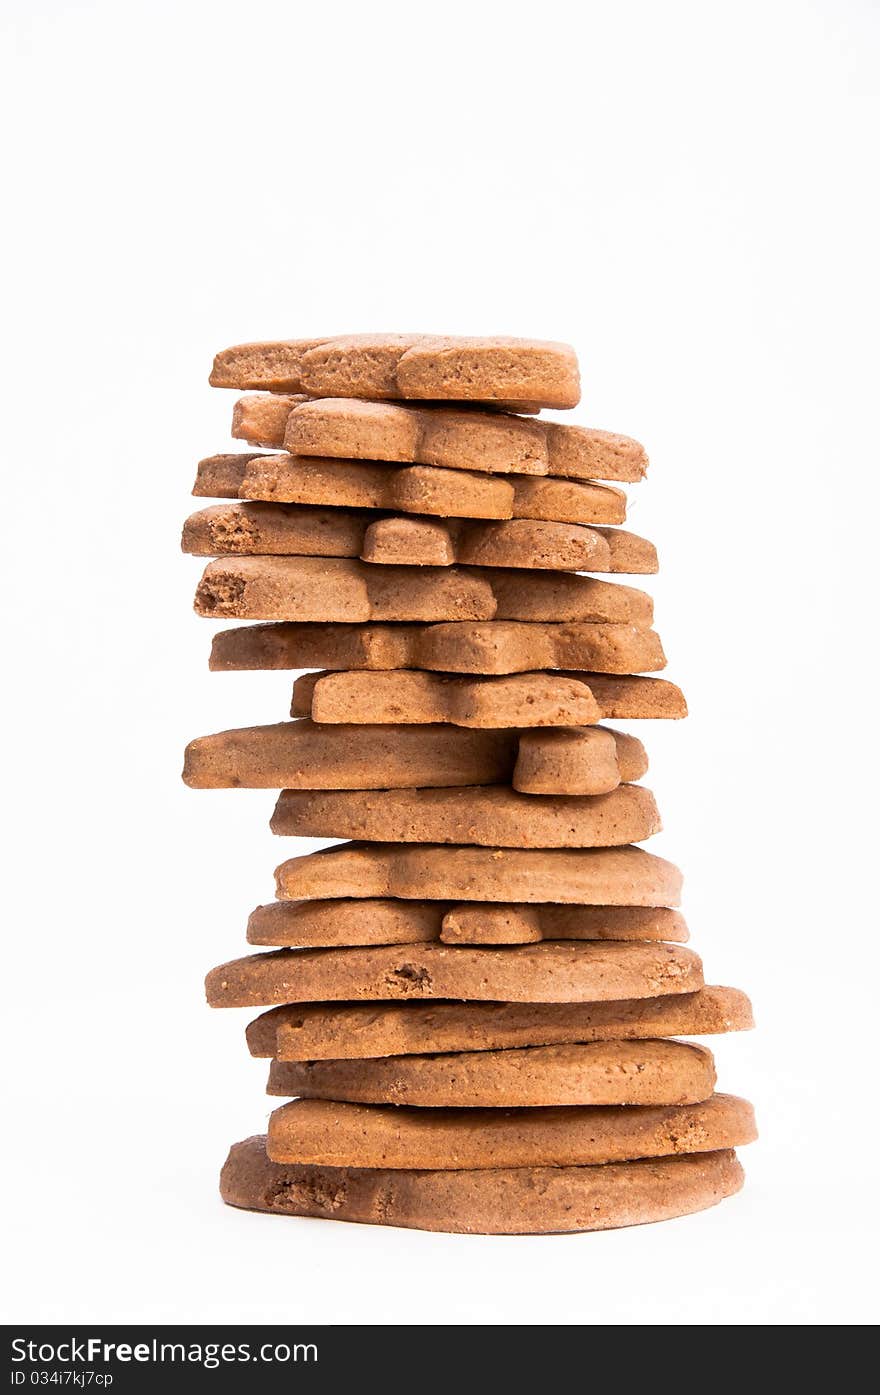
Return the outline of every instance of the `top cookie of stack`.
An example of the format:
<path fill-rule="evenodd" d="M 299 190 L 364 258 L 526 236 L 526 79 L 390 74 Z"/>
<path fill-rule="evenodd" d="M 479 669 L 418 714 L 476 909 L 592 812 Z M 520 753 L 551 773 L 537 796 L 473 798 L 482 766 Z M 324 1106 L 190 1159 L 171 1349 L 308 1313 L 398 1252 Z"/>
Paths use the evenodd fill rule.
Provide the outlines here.
<path fill-rule="evenodd" d="M 216 355 L 210 381 L 213 386 L 259 389 L 314 397 L 349 397 L 363 399 L 449 400 L 503 403 L 521 411 L 550 407 L 569 408 L 577 405 L 580 395 L 578 367 L 574 350 L 565 344 L 505 337 L 480 338 L 387 334 L 255 343 L 235 346 Z"/>

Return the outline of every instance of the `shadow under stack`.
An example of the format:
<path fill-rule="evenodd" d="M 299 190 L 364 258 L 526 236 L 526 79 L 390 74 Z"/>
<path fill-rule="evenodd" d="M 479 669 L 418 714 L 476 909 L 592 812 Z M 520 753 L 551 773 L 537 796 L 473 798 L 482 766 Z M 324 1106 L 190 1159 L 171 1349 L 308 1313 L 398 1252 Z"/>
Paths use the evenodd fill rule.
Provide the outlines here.
<path fill-rule="evenodd" d="M 534 1233 L 599 1229 L 664 1219 L 703 1209 L 740 1189 L 743 1174 L 733 1150 L 756 1136 L 751 1106 L 717 1092 L 711 1051 L 683 1039 L 751 1027 L 749 1000 L 735 989 L 707 985 L 679 910 L 681 873 L 640 846 L 661 828 L 641 741 L 604 723 L 685 716 L 681 690 L 655 675 L 666 664 L 647 593 L 604 577 L 656 572 L 654 545 L 624 529 L 626 497 L 619 484 L 639 482 L 648 464 L 641 445 L 617 434 L 541 419 L 539 409 L 573 408 L 580 398 L 576 357 L 568 346 L 525 340 L 386 335 L 241 345 L 216 356 L 211 383 L 249 393 L 234 404 L 233 434 L 256 450 L 201 461 L 194 494 L 222 500 L 186 520 L 183 550 L 210 560 L 195 594 L 200 616 L 249 622 L 214 636 L 211 668 L 311 670 L 294 681 L 291 720 L 198 738 L 187 748 L 184 778 L 194 788 L 250 787 L 280 790 L 271 825 L 277 835 L 352 840 L 280 863 L 275 901 L 250 915 L 247 940 L 260 951 L 213 969 L 206 982 L 211 1005 L 261 1010 L 246 1031 L 251 1054 L 270 1059 L 268 1093 L 286 1101 L 272 1114 L 268 1133 L 234 1145 L 221 1175 L 226 1202 L 261 1211 L 459 1232 Z"/>

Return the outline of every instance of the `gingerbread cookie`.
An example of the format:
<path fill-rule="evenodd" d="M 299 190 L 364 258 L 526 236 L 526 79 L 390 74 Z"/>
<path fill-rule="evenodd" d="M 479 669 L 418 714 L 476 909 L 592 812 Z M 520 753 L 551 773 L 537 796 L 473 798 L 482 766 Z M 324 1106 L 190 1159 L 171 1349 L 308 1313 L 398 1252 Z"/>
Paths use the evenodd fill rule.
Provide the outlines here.
<path fill-rule="evenodd" d="M 621 784 L 640 779 L 647 769 L 647 756 L 641 743 L 635 738 L 600 727 L 582 729 L 524 730 L 519 737 L 517 760 L 511 778 L 515 790 L 531 795 L 591 796 L 610 793 Z"/>
<path fill-rule="evenodd" d="M 282 1060 L 358 1059 L 438 1052 L 474 1051 L 597 1041 L 651 1039 L 722 1034 L 751 1029 L 754 1024 L 749 999 L 737 989 L 707 985 L 693 992 L 638 999 L 584 1003 L 455 1002 L 314 1003 L 275 1007 L 261 1014 L 246 1028 L 250 1054 Z"/>
<path fill-rule="evenodd" d="M 662 828 L 654 796 L 642 786 L 623 784 L 607 793 L 595 795 L 538 795 L 521 793 L 505 785 L 476 786 L 454 789 L 436 788 L 333 791 L 283 789 L 270 822 L 274 834 L 404 843 L 462 843 L 499 848 L 573 848 L 622 846 L 649 838 Z"/>
<path fill-rule="evenodd" d="M 311 672 L 294 681 L 291 716 L 310 716 L 323 723 L 428 723 L 443 722 L 472 727 L 585 727 L 606 718 L 683 718 L 687 712 L 682 692 L 668 681 L 644 676 L 620 676 L 552 671 L 519 674 L 457 677 L 428 671 L 394 669 L 385 671 L 364 669 L 345 672 Z M 225 668 L 227 656 L 233 660 L 229 667 L 236 668 L 239 653 L 230 653 L 232 646 L 216 645 L 222 661 L 211 666 Z M 247 635 L 254 631 L 223 632 Z"/>
<path fill-rule="evenodd" d="M 365 530 L 360 556 L 372 564 L 448 566 L 457 563 L 464 565 L 537 570 L 587 571 L 600 573 L 651 574 L 659 570 L 655 547 L 644 538 L 622 529 L 589 527 L 577 524 L 520 519 L 491 522 L 394 516 L 374 520 Z"/>
<path fill-rule="evenodd" d="M 443 942 L 453 944 L 497 944 L 536 943 L 542 940 L 662 940 L 684 943 L 690 937 L 682 914 L 668 907 L 506 904 L 460 902 L 451 906 L 443 915 L 439 937 Z"/>
<path fill-rule="evenodd" d="M 484 902 L 549 902 L 606 905 L 677 906 L 681 895 L 681 873 L 670 862 L 635 847 L 579 850 L 512 850 L 454 846 L 348 843 L 285 861 L 276 870 L 277 896 L 282 899 L 353 897 L 390 897 L 420 900 L 438 898 Z"/>
<path fill-rule="evenodd" d="M 366 898 L 359 900 L 278 901 L 257 907 L 248 919 L 247 940 L 253 945 L 306 948 L 417 943 L 439 940 L 452 944 L 518 944 L 560 939 L 587 940 L 661 940 L 684 943 L 690 937 L 682 915 L 668 908 L 530 905 L 429 901 Z"/>
<path fill-rule="evenodd" d="M 315 400 L 259 394 L 242 398 L 234 405 L 232 435 L 252 445 L 288 451 L 296 455 L 419 464 L 492 473 L 562 476 L 578 479 L 637 482 L 645 476 L 648 462 L 643 446 L 630 438 L 606 431 L 490 412 L 349 399 L 326 398 Z"/>
<path fill-rule="evenodd" d="M 232 436 L 256 446 L 278 450 L 283 448 L 288 419 L 292 410 L 310 400 L 305 394 L 289 395 L 274 393 L 260 393 L 246 396 L 238 400 L 233 406 Z"/>
<path fill-rule="evenodd" d="M 260 458 L 260 453 L 224 453 L 204 458 L 198 463 L 196 477 L 191 493 L 197 497 L 208 497 L 228 499 L 236 499 L 244 481 L 249 464 Z"/>
<path fill-rule="evenodd" d="M 469 1234 L 538 1234 L 600 1230 L 653 1222 L 704 1210 L 738 1191 L 743 1185 L 743 1172 L 734 1152 L 730 1150 L 584 1167 L 570 1167 L 463 1170 L 345 1169 L 274 1163 L 267 1158 L 265 1136 L 255 1136 L 233 1146 L 221 1173 L 220 1192 L 226 1204 L 258 1211 Z"/>
<path fill-rule="evenodd" d="M 316 1099 L 296 1099 L 275 1110 L 270 1119 L 266 1152 L 274 1162 L 362 1168 L 465 1169 L 586 1166 L 727 1149 L 751 1143 L 757 1137 L 752 1105 L 734 1096 L 714 1094 L 704 1101 L 680 1105 L 628 1107 L 610 1106 L 573 1106 L 506 1109 L 424 1108 L 359 1104 Z"/>
<path fill-rule="evenodd" d="M 693 952 L 679 945 L 650 942 L 545 942 L 540 944 L 477 948 L 431 943 L 337 949 L 287 950 L 247 956 L 218 966 L 205 978 L 208 1003 L 215 1007 L 257 1007 L 302 1002 L 451 998 L 460 1000 L 564 1003 L 648 998 L 694 991 L 703 984 L 701 961 Z"/>
<path fill-rule="evenodd" d="M 290 715 L 310 717 L 320 723 L 445 723 L 468 727 L 584 727 L 599 722 L 603 713 L 587 683 L 548 672 L 486 678 L 454 677 L 417 670 L 393 670 L 385 672 L 306 673 L 294 682 Z"/>
<path fill-rule="evenodd" d="M 265 502 L 389 510 L 442 517 L 498 520 L 525 519 L 582 525 L 622 524 L 626 514 L 626 498 L 621 490 L 593 482 L 517 476 L 501 476 L 424 466 L 402 466 L 371 462 L 284 455 L 241 455 L 210 456 L 199 463 L 192 493 L 199 497 L 239 498 Z"/>
<path fill-rule="evenodd" d="M 256 405 L 238 408 L 232 434 L 254 444 L 280 445 L 293 454 L 421 464 L 478 471 L 573 477 L 577 479 L 637 482 L 645 476 L 648 461 L 644 448 L 638 442 L 611 432 L 501 414 L 338 398 L 326 398 L 297 405 L 288 411 L 283 430 L 267 442 L 252 432 L 250 419 L 259 415 L 258 399 L 243 399 Z"/>
<path fill-rule="evenodd" d="M 247 556 L 210 562 L 196 591 L 195 611 L 204 617 L 346 622 L 370 620 L 433 620 L 461 618 L 492 618 L 498 609 L 491 585 L 480 573 L 462 573 L 458 569 L 410 568 L 372 568 L 362 562 L 336 558 Z"/>
<path fill-rule="evenodd" d="M 216 733 L 194 740 L 186 747 L 183 780 L 193 788 L 301 788 L 354 789 L 440 787 L 447 783 L 457 785 L 502 783 L 514 765 L 518 741 L 515 732 L 472 730 L 442 726 L 321 726 L 307 720 Z"/>
<path fill-rule="evenodd" d="M 237 494 L 245 499 L 392 510 L 418 514 L 496 519 L 512 519 L 515 497 L 513 485 L 499 477 L 472 472 L 458 472 L 423 466 L 403 467 L 379 463 L 335 460 L 287 455 L 260 456 L 247 463 Z"/>
<path fill-rule="evenodd" d="M 584 576 L 553 572 L 526 576 L 516 570 L 485 568 L 374 567 L 358 560 L 323 557 L 279 556 L 242 556 L 209 562 L 196 592 L 195 610 L 204 617 L 338 622 L 484 619 L 546 621 L 549 615 L 578 622 L 632 626 L 643 631 L 640 642 L 651 667 L 662 667 L 665 661 L 658 637 L 649 629 L 653 609 L 650 597 L 636 589 Z"/>
<path fill-rule="evenodd" d="M 579 1044 L 367 1059 L 270 1063 L 268 1094 L 376 1104 L 412 1105 L 422 1107 L 505 1108 L 600 1105 L 665 1105 L 693 1103 L 707 1099 L 714 1089 L 715 1073 L 712 1052 L 695 1044 L 670 1040 L 620 1041 Z"/>
<path fill-rule="evenodd" d="M 560 745 L 558 732 L 452 728 L 429 724 L 405 726 L 321 724 L 306 720 L 221 732 L 193 740 L 186 749 L 183 779 L 194 788 L 382 789 L 504 784 L 509 780 L 517 790 L 528 793 L 565 793 L 570 785 L 564 762 L 569 762 L 571 784 L 578 794 L 602 794 L 643 776 L 648 765 L 642 742 L 625 734 L 600 728 L 568 731 Z"/>
<path fill-rule="evenodd" d="M 364 538 L 373 517 L 371 513 L 339 509 L 257 503 L 228 503 L 207 508 L 193 514 L 185 521 L 182 537 L 182 550 L 192 555 L 207 557 L 226 555 L 259 555 L 266 554 L 350 558 L 359 558 L 363 550 Z"/>
<path fill-rule="evenodd" d="M 355 558 L 381 565 L 449 566 L 455 563 L 521 569 L 589 571 L 603 573 L 649 574 L 657 571 L 656 552 L 650 542 L 624 530 L 523 520 L 483 523 L 466 520 L 442 520 L 396 515 L 375 519 L 370 511 L 324 509 L 288 504 L 228 503 L 201 510 L 185 520 L 181 550 L 197 556 L 240 555 L 283 555 Z"/>
<path fill-rule="evenodd" d="M 210 380 L 212 385 L 328 397 L 504 402 L 528 406 L 566 408 L 576 406 L 580 396 L 578 367 L 574 350 L 566 344 L 506 337 L 473 337 L 389 334 L 363 335 L 238 345 L 216 354 Z"/>
<path fill-rule="evenodd" d="M 609 625 L 580 622 L 564 624 L 493 621 L 420 625 L 270 624 L 225 630 L 214 636 L 209 666 L 214 670 L 279 669 L 312 669 L 390 671 L 406 669 L 485 675 L 503 675 L 542 670 L 562 670 L 561 675 L 589 683 L 606 717 L 683 717 L 687 712 L 681 691 L 666 681 L 635 676 L 632 671 L 666 664 L 657 636 L 639 626 Z"/>

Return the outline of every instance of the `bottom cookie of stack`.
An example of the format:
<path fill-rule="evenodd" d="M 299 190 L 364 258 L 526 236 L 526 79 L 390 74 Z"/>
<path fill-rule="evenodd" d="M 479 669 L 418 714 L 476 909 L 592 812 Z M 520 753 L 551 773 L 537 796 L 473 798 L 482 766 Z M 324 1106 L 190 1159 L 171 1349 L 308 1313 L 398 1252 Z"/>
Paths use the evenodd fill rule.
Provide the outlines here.
<path fill-rule="evenodd" d="M 481 1234 L 533 1234 L 599 1230 L 669 1219 L 708 1208 L 741 1188 L 744 1174 L 732 1149 L 596 1165 L 438 1170 L 331 1167 L 275 1162 L 268 1157 L 265 1136 L 255 1136 L 232 1147 L 221 1175 L 221 1195 L 228 1204 L 253 1210 L 447 1232 Z"/>

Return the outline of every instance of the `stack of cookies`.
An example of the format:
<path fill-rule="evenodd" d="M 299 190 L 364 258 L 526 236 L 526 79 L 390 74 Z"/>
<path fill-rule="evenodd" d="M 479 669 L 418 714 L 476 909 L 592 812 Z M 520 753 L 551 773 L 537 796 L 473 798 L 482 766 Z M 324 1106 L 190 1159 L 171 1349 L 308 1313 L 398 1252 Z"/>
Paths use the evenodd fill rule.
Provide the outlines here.
<path fill-rule="evenodd" d="M 245 392 L 233 408 L 233 434 L 252 450 L 202 460 L 193 493 L 219 500 L 186 520 L 183 549 L 208 561 L 195 597 L 200 616 L 247 622 L 214 635 L 211 668 L 310 670 L 294 680 L 291 720 L 200 737 L 187 748 L 184 778 L 194 788 L 258 787 L 280 791 L 270 825 L 278 836 L 350 840 L 280 862 L 275 901 L 252 912 L 246 938 L 261 951 L 219 966 L 206 979 L 211 1005 L 262 1010 L 246 1029 L 251 1054 L 270 1059 L 268 1093 L 282 1100 L 263 1135 L 233 1146 L 220 1188 L 227 1203 L 263 1211 L 461 1232 L 532 1233 L 600 1229 L 696 1212 L 738 1190 L 743 1177 L 733 1149 L 756 1136 L 751 1106 L 715 1090 L 714 1058 L 706 1047 L 677 1039 L 749 1028 L 750 1003 L 738 990 L 706 985 L 681 912 L 679 870 L 640 846 L 661 828 L 642 741 L 604 722 L 683 717 L 681 690 L 655 675 L 666 663 L 646 592 L 606 577 L 656 572 L 653 544 L 625 529 L 625 483 L 638 483 L 648 463 L 639 443 L 613 433 L 541 419 L 541 408 L 573 408 L 580 398 L 576 355 L 565 345 L 522 340 L 385 335 L 242 345 L 217 355 L 211 383 Z"/>

